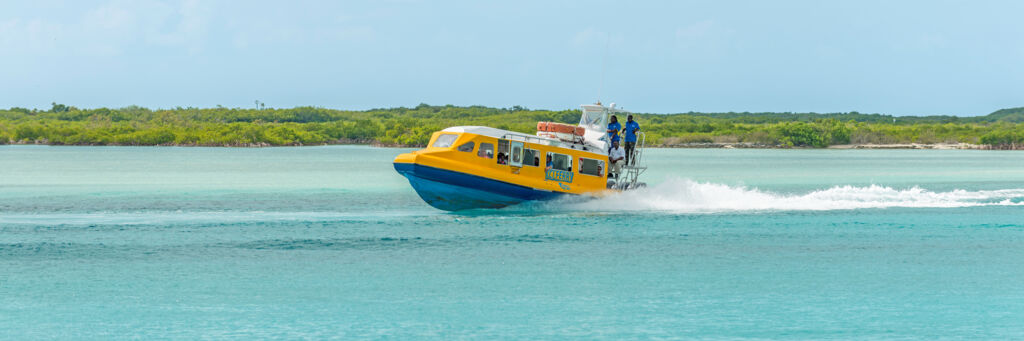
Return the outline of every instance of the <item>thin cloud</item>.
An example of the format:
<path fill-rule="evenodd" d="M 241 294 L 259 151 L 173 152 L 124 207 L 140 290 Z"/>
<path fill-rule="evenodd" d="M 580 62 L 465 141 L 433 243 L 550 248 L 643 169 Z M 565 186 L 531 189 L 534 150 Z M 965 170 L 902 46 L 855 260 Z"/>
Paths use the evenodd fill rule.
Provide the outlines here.
<path fill-rule="evenodd" d="M 155 47 L 183 48 L 194 54 L 201 50 L 210 20 L 209 9 L 199 2 L 191 0 L 172 5 L 157 1 L 133 1 L 113 0 L 83 11 L 76 20 L 58 20 L 42 17 L 24 19 L 16 18 L 0 22 L 0 46 L 3 50 L 32 55 L 48 55 L 56 53 L 106 57 L 123 55 L 126 51 Z"/>
<path fill-rule="evenodd" d="M 611 33 L 599 30 L 593 27 L 589 27 L 576 33 L 570 41 L 570 44 L 574 47 L 585 47 L 594 48 L 599 47 L 603 50 L 607 44 L 612 44 L 617 46 L 622 44 L 625 40 L 624 35 L 620 33 L 611 34 Z"/>
<path fill-rule="evenodd" d="M 675 37 L 681 40 L 702 38 L 709 35 L 715 27 L 715 22 L 711 20 L 702 20 L 683 27 L 677 28 L 675 33 Z"/>

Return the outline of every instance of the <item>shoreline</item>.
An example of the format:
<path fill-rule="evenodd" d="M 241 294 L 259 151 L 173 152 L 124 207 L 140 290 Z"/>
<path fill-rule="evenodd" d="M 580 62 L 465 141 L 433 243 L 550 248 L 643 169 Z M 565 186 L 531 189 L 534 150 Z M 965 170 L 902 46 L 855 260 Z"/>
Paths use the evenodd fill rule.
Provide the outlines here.
<path fill-rule="evenodd" d="M 795 149 L 808 150 L 821 149 L 846 150 L 853 149 L 882 150 L 903 149 L 926 150 L 1024 150 L 1024 145 L 998 146 L 964 143 L 938 143 L 934 144 L 912 143 L 877 144 L 853 144 L 833 145 L 821 148 L 807 147 L 794 147 L 749 143 L 686 143 L 684 144 L 667 144 L 651 145 L 646 148 L 673 149 Z M 424 145 L 385 144 L 370 140 L 340 140 L 319 144 L 302 144 L 274 145 L 264 142 L 240 144 L 158 144 L 154 145 L 136 144 L 119 144 L 115 143 L 105 144 L 94 143 L 90 144 L 54 144 L 47 141 L 23 141 L 0 143 L 0 146 L 7 145 L 73 146 L 101 146 L 124 147 L 206 147 L 229 148 L 257 148 L 280 147 L 322 146 L 335 145 L 356 145 L 383 148 L 424 148 Z"/>
<path fill-rule="evenodd" d="M 269 143 L 263 142 L 232 144 L 196 144 L 192 143 L 180 144 L 176 143 L 154 144 L 131 144 L 109 143 L 88 143 L 74 144 L 50 143 L 47 141 L 9 141 L 5 143 L 0 143 L 0 146 L 9 145 L 28 145 L 51 146 L 96 146 L 129 147 L 209 147 L 232 148 L 253 148 L 286 147 L 318 146 L 337 145 L 363 145 L 375 147 L 390 148 L 423 148 L 423 145 L 414 145 L 386 144 L 371 140 L 337 140 L 319 144 L 305 144 L 299 143 L 279 145 L 274 145 Z"/>
<path fill-rule="evenodd" d="M 936 143 L 932 144 L 918 143 L 869 144 L 851 144 L 831 145 L 823 148 L 807 147 L 792 147 L 751 143 L 688 143 L 684 144 L 662 145 L 653 146 L 657 148 L 711 148 L 734 149 L 923 149 L 946 150 L 998 150 L 1002 149 L 1017 150 L 1023 149 L 1019 146 L 1012 146 L 1015 148 L 999 148 L 995 146 L 965 143 Z"/>

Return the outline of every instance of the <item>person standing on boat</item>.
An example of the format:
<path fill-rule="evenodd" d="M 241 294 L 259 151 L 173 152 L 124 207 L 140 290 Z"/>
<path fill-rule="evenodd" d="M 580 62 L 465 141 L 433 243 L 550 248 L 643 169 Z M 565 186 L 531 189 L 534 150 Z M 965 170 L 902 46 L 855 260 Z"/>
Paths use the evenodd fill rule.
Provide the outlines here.
<path fill-rule="evenodd" d="M 616 179 L 618 178 L 618 174 L 620 173 L 622 164 L 624 163 L 625 153 L 623 149 L 619 144 L 619 140 L 613 140 L 612 143 L 612 147 L 609 152 L 609 160 L 610 164 L 609 171 L 609 176 L 614 174 Z"/>
<path fill-rule="evenodd" d="M 633 120 L 633 115 L 631 114 L 627 116 L 627 121 L 624 128 L 622 130 L 625 136 L 625 159 L 627 164 L 631 165 L 635 163 L 634 159 L 635 155 L 635 147 L 637 140 L 637 133 L 640 129 L 639 124 Z"/>
<path fill-rule="evenodd" d="M 607 131 L 609 140 L 614 143 L 620 141 L 619 131 L 623 129 L 620 123 L 618 123 L 617 118 L 614 114 L 610 118 L 610 123 L 608 124 Z"/>

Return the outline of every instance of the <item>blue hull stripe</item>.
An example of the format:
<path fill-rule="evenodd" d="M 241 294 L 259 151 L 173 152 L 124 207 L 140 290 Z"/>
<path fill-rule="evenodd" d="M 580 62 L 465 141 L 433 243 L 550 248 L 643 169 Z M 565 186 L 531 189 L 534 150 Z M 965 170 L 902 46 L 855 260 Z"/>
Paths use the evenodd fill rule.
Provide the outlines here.
<path fill-rule="evenodd" d="M 480 208 L 498 208 L 533 200 L 551 200 L 566 193 L 546 191 L 486 178 L 474 175 L 427 166 L 407 163 L 393 163 L 396 171 L 406 177 L 422 199 L 435 208 L 452 211 Z"/>

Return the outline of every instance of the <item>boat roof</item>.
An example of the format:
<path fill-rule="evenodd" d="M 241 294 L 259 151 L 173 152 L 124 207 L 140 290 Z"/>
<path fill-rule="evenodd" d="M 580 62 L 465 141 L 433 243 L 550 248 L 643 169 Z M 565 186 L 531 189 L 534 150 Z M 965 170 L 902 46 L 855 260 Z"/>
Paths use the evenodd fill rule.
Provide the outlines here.
<path fill-rule="evenodd" d="M 598 103 L 599 104 L 585 104 L 580 107 L 585 111 L 604 111 L 611 114 L 620 113 L 624 113 L 631 114 L 632 112 L 627 111 L 620 108 L 616 108 L 614 103 L 607 107 L 602 105 Z"/>
<path fill-rule="evenodd" d="M 482 126 L 457 126 L 444 129 L 443 132 L 464 133 L 468 133 L 497 138 L 502 138 L 509 134 L 528 136 L 532 136 L 531 135 L 500 129 Z"/>
<path fill-rule="evenodd" d="M 461 133 L 468 133 L 502 139 L 508 139 L 511 137 L 519 137 L 522 141 L 534 143 L 539 143 L 561 148 L 574 149 L 578 149 L 575 144 L 559 140 L 506 130 L 482 126 L 454 126 L 442 130 L 442 132 Z M 596 150 L 602 149 L 595 146 L 585 144 L 580 146 L 592 147 Z M 585 151 L 592 151 L 584 148 Z"/>

